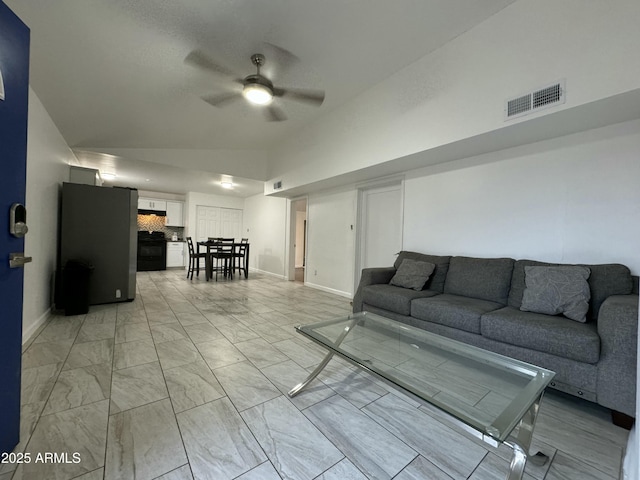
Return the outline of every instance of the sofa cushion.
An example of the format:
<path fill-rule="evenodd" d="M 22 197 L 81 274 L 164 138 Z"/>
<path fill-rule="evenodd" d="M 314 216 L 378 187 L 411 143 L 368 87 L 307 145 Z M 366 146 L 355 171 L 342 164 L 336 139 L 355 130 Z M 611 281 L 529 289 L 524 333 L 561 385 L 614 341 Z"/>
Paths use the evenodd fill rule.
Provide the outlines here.
<path fill-rule="evenodd" d="M 495 302 L 448 294 L 442 294 L 434 297 L 417 299 L 411 302 L 411 316 L 423 320 L 443 325 L 478 334 L 480 333 L 480 318 L 484 313 L 501 308 L 503 305 Z"/>
<path fill-rule="evenodd" d="M 409 259 L 432 263 L 436 266 L 434 271 L 427 282 L 424 288 L 430 290 L 440 293 L 442 293 L 449 265 L 450 256 L 436 256 L 407 251 L 401 251 L 394 263 L 394 267 L 398 269 L 404 259 Z"/>
<path fill-rule="evenodd" d="M 376 284 L 367 286 L 363 288 L 363 303 L 394 312 L 403 315 L 410 315 L 411 309 L 411 301 L 414 299 L 438 295 L 438 293 L 430 290 L 424 290 L 418 291 L 395 286 L 387 284 Z"/>
<path fill-rule="evenodd" d="M 505 307 L 498 310 L 484 314 L 481 319 L 481 332 L 482 336 L 505 343 L 555 355 L 574 360 L 593 364 L 598 362 L 600 353 L 600 340 L 594 323 L 579 323 L 560 316 L 553 316 L 530 312 L 523 312 L 512 307 Z"/>
<path fill-rule="evenodd" d="M 520 310 L 553 315 L 561 314 L 570 319 L 581 322 L 586 322 L 586 315 L 589 308 L 590 290 L 587 280 L 590 275 L 590 268 L 577 266 L 525 266 L 525 289 Z"/>
<path fill-rule="evenodd" d="M 451 257 L 444 287 L 444 293 L 469 297 L 491 301 L 506 305 L 508 298 L 514 261 L 510 258 L 487 258 Z"/>
<path fill-rule="evenodd" d="M 389 284 L 405 288 L 410 288 L 416 290 L 422 290 L 435 268 L 435 264 L 428 262 L 418 261 L 407 258 L 403 260 L 400 266 L 391 280 Z"/>
<path fill-rule="evenodd" d="M 631 294 L 633 287 L 633 280 L 628 267 L 620 264 L 598 264 L 594 265 L 584 264 L 592 271 L 588 281 L 591 295 L 589 310 L 587 314 L 587 321 L 596 319 L 601 305 L 609 296 Z M 563 264 L 541 262 L 530 260 L 517 260 L 514 265 L 511 283 L 511 289 L 509 293 L 508 305 L 517 309 L 521 307 L 522 299 L 525 286 L 525 266 L 559 266 Z"/>

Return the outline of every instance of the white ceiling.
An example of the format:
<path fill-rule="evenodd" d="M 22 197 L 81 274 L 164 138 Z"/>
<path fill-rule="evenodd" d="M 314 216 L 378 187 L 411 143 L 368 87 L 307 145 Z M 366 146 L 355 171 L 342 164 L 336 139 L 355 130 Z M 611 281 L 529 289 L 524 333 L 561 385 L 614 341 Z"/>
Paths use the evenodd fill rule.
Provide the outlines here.
<path fill-rule="evenodd" d="M 499 11 L 515 0 L 393 0 L 231 0 L 55 0 L 4 0 L 31 29 L 31 85 L 70 147 L 76 151 L 81 165 L 96 168 L 112 168 L 118 176 L 114 184 L 175 193 L 197 192 L 224 193 L 217 184 L 222 174 L 231 175 L 238 186 L 232 194 L 248 196 L 262 191 L 267 169 L 256 163 L 256 169 L 235 168 L 228 151 L 262 152 L 317 119 Z M 198 98 L 202 95 L 227 91 L 228 85 L 223 78 L 196 70 L 183 62 L 191 50 L 199 48 L 241 77 L 256 72 L 248 59 L 254 53 L 264 53 L 268 59 L 263 72 L 278 86 L 326 90 L 326 100 L 320 108 L 281 99 L 275 100 L 289 118 L 284 122 L 266 122 L 261 112 L 240 100 L 224 108 L 215 108 Z M 211 161 L 185 167 L 181 153 L 185 150 L 211 151 Z M 281 53 L 272 44 L 293 53 L 300 61 L 284 69 Z M 155 161 L 150 150 L 164 149 L 163 159 Z M 125 153 L 103 157 L 100 153 L 116 151 Z M 256 162 L 264 162 L 264 155 L 255 155 Z"/>

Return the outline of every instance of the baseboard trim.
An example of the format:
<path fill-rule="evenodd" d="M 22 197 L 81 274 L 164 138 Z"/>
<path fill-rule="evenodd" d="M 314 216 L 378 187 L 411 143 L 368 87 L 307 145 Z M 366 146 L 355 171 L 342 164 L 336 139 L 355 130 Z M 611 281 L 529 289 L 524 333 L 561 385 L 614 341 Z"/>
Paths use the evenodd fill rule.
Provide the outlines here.
<path fill-rule="evenodd" d="M 271 272 L 258 269 L 254 268 L 249 268 L 249 272 L 258 273 L 267 275 L 272 276 L 279 279 L 285 280 L 286 278 L 284 275 L 278 274 Z"/>
<path fill-rule="evenodd" d="M 351 299 L 352 298 L 352 294 L 350 292 L 346 292 L 311 283 L 305 281 L 304 285 L 309 287 L 312 288 L 344 297 Z"/>
<path fill-rule="evenodd" d="M 23 330 L 22 339 L 22 344 L 23 346 L 27 345 L 34 336 L 44 325 L 47 321 L 51 314 L 49 311 L 45 311 L 27 330 Z"/>

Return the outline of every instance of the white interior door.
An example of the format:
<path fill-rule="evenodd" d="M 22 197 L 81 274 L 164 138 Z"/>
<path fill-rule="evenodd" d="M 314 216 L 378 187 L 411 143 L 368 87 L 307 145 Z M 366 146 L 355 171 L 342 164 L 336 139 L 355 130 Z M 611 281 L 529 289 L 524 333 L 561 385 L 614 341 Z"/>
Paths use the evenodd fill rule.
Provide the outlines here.
<path fill-rule="evenodd" d="M 197 241 L 205 241 L 210 237 L 219 237 L 222 229 L 221 226 L 220 207 L 198 206 L 196 208 L 196 235 Z"/>

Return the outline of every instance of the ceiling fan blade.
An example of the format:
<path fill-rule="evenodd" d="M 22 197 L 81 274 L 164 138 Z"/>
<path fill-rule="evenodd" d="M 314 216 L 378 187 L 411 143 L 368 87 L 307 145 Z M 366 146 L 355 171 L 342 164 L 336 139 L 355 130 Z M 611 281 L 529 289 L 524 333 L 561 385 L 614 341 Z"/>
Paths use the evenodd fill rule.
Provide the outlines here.
<path fill-rule="evenodd" d="M 277 45 L 267 42 L 263 42 L 273 53 L 277 63 L 282 67 L 286 68 L 294 65 L 300 62 L 300 59 L 296 55 L 289 51 Z"/>
<path fill-rule="evenodd" d="M 321 90 L 292 89 L 291 89 L 275 88 L 274 91 L 275 96 L 281 97 L 293 100 L 312 104 L 319 107 L 323 102 L 325 97 L 325 92 Z"/>
<path fill-rule="evenodd" d="M 285 121 L 287 118 L 283 111 L 279 108 L 272 105 L 264 109 L 265 114 L 268 121 Z"/>
<path fill-rule="evenodd" d="M 194 67 L 202 69 L 221 75 L 230 77 L 235 75 L 225 67 L 217 63 L 203 51 L 197 49 L 190 52 L 184 60 L 185 63 Z"/>
<path fill-rule="evenodd" d="M 242 94 L 238 92 L 231 92 L 227 93 L 207 95 L 201 97 L 204 101 L 215 107 L 222 107 L 229 103 L 242 98 Z"/>

